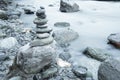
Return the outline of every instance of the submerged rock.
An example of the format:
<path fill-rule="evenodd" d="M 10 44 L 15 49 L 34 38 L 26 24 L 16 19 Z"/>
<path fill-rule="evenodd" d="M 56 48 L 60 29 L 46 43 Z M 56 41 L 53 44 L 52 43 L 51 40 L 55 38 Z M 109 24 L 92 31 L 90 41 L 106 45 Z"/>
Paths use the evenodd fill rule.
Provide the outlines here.
<path fill-rule="evenodd" d="M 57 22 L 53 25 L 56 27 L 69 27 L 70 25 L 70 23 L 66 22 Z"/>
<path fill-rule="evenodd" d="M 10 79 L 8 80 L 21 80 L 23 79 L 19 76 L 15 77 L 13 77 Z"/>
<path fill-rule="evenodd" d="M 100 61 L 103 61 L 111 57 L 110 56 L 108 53 L 101 49 L 95 48 L 93 48 L 87 47 L 83 53 L 86 55 L 90 56 L 91 57 Z"/>
<path fill-rule="evenodd" d="M 79 11 L 79 6 L 75 3 L 73 3 L 68 0 L 61 0 L 60 3 L 60 11 L 63 12 L 75 12 Z"/>
<path fill-rule="evenodd" d="M 59 58 L 61 58 L 63 60 L 67 61 L 71 58 L 71 54 L 68 52 L 64 52 L 60 54 L 59 53 Z"/>
<path fill-rule="evenodd" d="M 108 37 L 109 43 L 115 46 L 116 48 L 120 48 L 120 33 L 115 33 L 117 34 L 112 34 L 109 36 Z"/>
<path fill-rule="evenodd" d="M 98 72 L 98 80 L 120 80 L 120 62 L 114 59 L 109 59 L 107 60 L 100 65 Z"/>

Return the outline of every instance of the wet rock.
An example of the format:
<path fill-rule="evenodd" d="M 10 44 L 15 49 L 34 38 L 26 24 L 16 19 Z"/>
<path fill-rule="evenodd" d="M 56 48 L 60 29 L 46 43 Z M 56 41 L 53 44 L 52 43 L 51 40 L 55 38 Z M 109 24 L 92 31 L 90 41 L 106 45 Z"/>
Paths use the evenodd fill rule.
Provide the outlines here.
<path fill-rule="evenodd" d="M 75 3 L 71 2 L 68 0 L 61 0 L 60 3 L 60 11 L 63 12 L 75 12 L 79 11 L 79 6 Z"/>
<path fill-rule="evenodd" d="M 55 67 L 52 67 L 48 69 L 42 73 L 42 78 L 44 79 L 48 78 L 52 76 L 52 77 L 56 75 L 58 71 L 59 70 Z"/>
<path fill-rule="evenodd" d="M 114 59 L 109 59 L 107 60 L 100 65 L 98 72 L 98 80 L 120 80 L 120 62 Z"/>
<path fill-rule="evenodd" d="M 23 79 L 19 76 L 15 77 L 14 77 L 8 80 L 21 80 Z"/>
<path fill-rule="evenodd" d="M 69 27 L 70 25 L 70 23 L 66 22 L 57 22 L 53 25 L 56 27 Z"/>
<path fill-rule="evenodd" d="M 34 11 L 30 9 L 24 9 L 25 14 L 34 14 Z"/>
<path fill-rule="evenodd" d="M 73 66 L 72 70 L 75 75 L 81 79 L 85 79 L 87 75 L 87 68 L 82 66 Z"/>
<path fill-rule="evenodd" d="M 59 58 L 61 58 L 63 60 L 67 61 L 71 58 L 71 54 L 68 52 L 64 52 L 60 54 L 59 53 Z"/>
<path fill-rule="evenodd" d="M 16 39 L 17 38 L 11 37 L 7 38 L 6 38 L 0 41 L 0 46 L 1 48 L 5 48 L 9 49 L 13 47 L 18 43 Z"/>
<path fill-rule="evenodd" d="M 53 36 L 56 42 L 62 46 L 65 45 L 70 42 L 73 41 L 79 37 L 78 33 L 71 29 L 64 29 L 60 30 L 57 30 L 53 32 Z"/>
<path fill-rule="evenodd" d="M 120 48 L 120 33 L 115 33 L 117 34 L 112 34 L 109 36 L 108 37 L 109 43 L 115 46 L 116 48 Z"/>
<path fill-rule="evenodd" d="M 91 57 L 97 60 L 102 61 L 103 61 L 111 57 L 107 52 L 101 49 L 95 48 L 87 47 L 83 53 L 86 55 Z"/>
<path fill-rule="evenodd" d="M 6 12 L 7 11 L 0 10 L 0 19 L 4 20 L 8 20 L 8 16 Z"/>
<path fill-rule="evenodd" d="M 37 39 L 31 42 L 30 45 L 31 47 L 42 46 L 51 44 L 53 42 L 53 38 L 51 37 L 47 37 L 49 38 L 42 39 L 38 40 L 40 39 L 37 40 Z"/>

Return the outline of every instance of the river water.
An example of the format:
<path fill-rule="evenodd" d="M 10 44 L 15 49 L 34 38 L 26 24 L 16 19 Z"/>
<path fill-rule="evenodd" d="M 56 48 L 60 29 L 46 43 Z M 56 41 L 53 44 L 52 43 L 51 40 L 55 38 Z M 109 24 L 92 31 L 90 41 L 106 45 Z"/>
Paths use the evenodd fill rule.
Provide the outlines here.
<path fill-rule="evenodd" d="M 109 54 L 120 61 L 120 50 L 116 49 L 112 46 L 107 44 L 107 37 L 112 33 L 116 33 L 120 32 L 120 4 L 118 1 L 117 3 L 113 2 L 107 2 L 89 1 L 85 1 L 75 0 L 76 3 L 80 6 L 80 10 L 79 12 L 71 13 L 61 13 L 59 10 L 59 0 L 16 0 L 19 4 L 30 5 L 34 6 L 37 9 L 35 10 L 39 9 L 40 6 L 44 6 L 46 10 L 47 18 L 49 20 L 48 23 L 49 27 L 52 27 L 54 31 L 61 28 L 56 28 L 53 26 L 55 22 L 64 22 L 62 21 L 68 22 L 72 25 L 69 27 L 79 33 L 79 39 L 71 43 L 70 50 L 71 53 L 73 57 L 72 56 L 72 60 L 74 60 L 74 64 L 79 64 L 84 66 L 88 68 L 93 74 L 95 80 L 97 80 L 97 71 L 100 64 L 100 62 L 90 58 L 87 58 L 84 54 L 83 56 L 82 52 L 86 47 L 91 46 L 89 47 L 99 48 L 103 49 L 109 52 Z M 33 23 L 33 21 L 35 17 L 35 15 L 27 15 L 23 14 L 21 17 L 21 19 L 24 23 L 26 27 L 35 27 L 35 25 Z M 53 7 L 47 6 L 51 4 L 53 5 Z"/>

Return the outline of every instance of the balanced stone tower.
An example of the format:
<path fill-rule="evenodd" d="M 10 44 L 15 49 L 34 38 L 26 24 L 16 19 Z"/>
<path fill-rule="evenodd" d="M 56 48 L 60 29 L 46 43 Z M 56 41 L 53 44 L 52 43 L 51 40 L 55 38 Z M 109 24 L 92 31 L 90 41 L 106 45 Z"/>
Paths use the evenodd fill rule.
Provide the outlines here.
<path fill-rule="evenodd" d="M 53 38 L 50 36 L 50 32 L 53 30 L 51 28 L 47 28 L 49 27 L 45 24 L 49 21 L 46 19 L 46 16 L 44 7 L 40 7 L 40 8 L 36 13 L 37 19 L 36 17 L 34 21 L 33 21 L 35 25 L 36 23 L 36 39 L 32 42 L 30 44 L 31 47 L 40 46 L 48 45 L 49 44 L 53 42 Z"/>
<path fill-rule="evenodd" d="M 47 27 L 49 26 L 46 26 L 47 21 L 45 13 L 45 9 L 43 7 L 39 7 L 41 8 L 36 12 L 37 19 L 36 17 L 34 21 L 33 21 L 36 25 L 36 37 L 33 41 L 26 45 L 20 48 L 19 51 L 15 57 L 13 64 L 10 68 L 10 69 L 7 75 L 4 80 L 8 80 L 15 76 L 19 76 L 23 79 L 20 80 L 31 80 L 32 77 L 31 76 L 27 76 L 30 75 L 41 74 L 40 71 L 45 68 L 43 67 L 50 66 L 55 63 L 56 63 L 56 48 L 54 46 L 53 40 L 54 41 L 51 35 L 50 36 L 50 32 L 53 30 Z"/>

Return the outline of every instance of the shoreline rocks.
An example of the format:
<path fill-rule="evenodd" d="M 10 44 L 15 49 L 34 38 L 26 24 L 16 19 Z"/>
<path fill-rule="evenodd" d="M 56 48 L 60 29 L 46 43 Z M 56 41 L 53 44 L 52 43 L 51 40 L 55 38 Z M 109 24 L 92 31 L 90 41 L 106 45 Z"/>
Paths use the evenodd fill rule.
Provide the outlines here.
<path fill-rule="evenodd" d="M 111 58 L 112 59 L 109 59 L 102 63 L 99 68 L 98 73 L 98 80 L 119 80 L 120 78 L 120 62 L 116 60 Z"/>
<path fill-rule="evenodd" d="M 71 12 L 75 12 L 79 11 L 79 6 L 75 3 L 73 3 L 68 0 L 60 0 L 60 9 L 58 9 L 62 12 L 67 12 L 65 13 Z"/>

